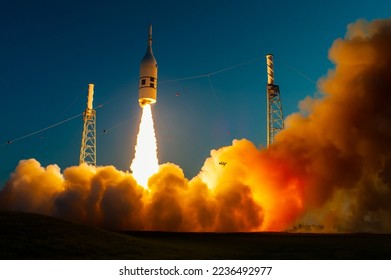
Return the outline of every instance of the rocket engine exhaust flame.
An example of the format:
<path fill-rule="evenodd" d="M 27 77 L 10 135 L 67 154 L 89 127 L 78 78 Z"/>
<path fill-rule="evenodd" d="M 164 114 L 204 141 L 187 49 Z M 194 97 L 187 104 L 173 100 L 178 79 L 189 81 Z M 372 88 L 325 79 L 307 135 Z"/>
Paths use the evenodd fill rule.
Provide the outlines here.
<path fill-rule="evenodd" d="M 185 177 L 181 168 L 169 163 L 158 165 L 151 109 L 148 104 L 144 108 L 137 142 L 136 155 L 131 167 L 134 173 L 130 174 L 117 170 L 112 166 L 95 167 L 84 164 L 67 168 L 62 173 L 57 165 L 42 167 L 38 161 L 31 159 L 21 161 L 0 193 L 0 209 L 36 212 L 113 229 L 132 230 L 189 231 L 280 231 L 295 228 L 301 231 L 311 230 L 304 225 L 322 225 L 315 230 L 354 232 L 360 231 L 391 232 L 391 19 L 368 22 L 361 20 L 349 25 L 346 37 L 335 41 L 329 52 L 329 57 L 337 66 L 318 82 L 318 87 L 325 95 L 320 99 L 307 98 L 299 104 L 302 112 L 287 117 L 285 129 L 276 135 L 275 142 L 266 149 L 260 149 L 245 139 L 233 141 L 232 145 L 213 150 L 197 176 L 190 180 Z M 148 190 L 144 189 L 147 180 L 149 175 Z"/>
<path fill-rule="evenodd" d="M 141 186 L 147 188 L 148 182 L 149 177 L 157 172 L 159 167 L 157 153 L 157 143 L 154 129 L 154 125 L 152 113 L 150 104 L 146 104 L 146 105 L 142 107 L 142 115 L 139 130 L 137 137 L 137 141 L 135 149 L 135 155 L 130 167 L 134 177 Z"/>

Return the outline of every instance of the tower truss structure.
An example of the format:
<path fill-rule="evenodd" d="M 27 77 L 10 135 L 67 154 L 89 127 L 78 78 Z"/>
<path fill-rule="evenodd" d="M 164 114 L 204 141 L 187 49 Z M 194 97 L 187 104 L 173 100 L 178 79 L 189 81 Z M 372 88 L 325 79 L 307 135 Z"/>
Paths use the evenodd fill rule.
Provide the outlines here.
<path fill-rule="evenodd" d="M 94 90 L 93 91 L 94 86 L 93 84 L 89 84 L 88 92 L 88 96 L 87 107 L 83 114 L 83 119 L 84 123 L 83 128 L 81 145 L 80 154 L 79 164 L 86 163 L 90 165 L 96 166 L 96 112 L 93 108 L 92 105 Z"/>
<path fill-rule="evenodd" d="M 280 94 L 279 86 L 274 84 L 274 76 L 273 55 L 269 53 L 266 57 L 267 65 L 268 84 L 267 85 L 267 146 L 273 143 L 276 135 L 284 128 L 284 124 L 283 111 Z"/>

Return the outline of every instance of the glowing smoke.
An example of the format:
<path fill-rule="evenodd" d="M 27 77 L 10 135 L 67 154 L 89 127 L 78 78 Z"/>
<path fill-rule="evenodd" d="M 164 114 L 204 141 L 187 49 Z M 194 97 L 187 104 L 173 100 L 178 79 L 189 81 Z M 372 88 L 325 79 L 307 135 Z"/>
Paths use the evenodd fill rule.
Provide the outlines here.
<path fill-rule="evenodd" d="M 304 114 L 297 113 L 287 118 L 287 129 L 277 136 L 277 142 L 268 152 L 272 157 L 290 168 L 292 173 L 304 181 L 300 190 L 306 214 L 303 220 L 341 228 L 348 231 L 366 230 L 373 231 L 391 231 L 391 168 L 391 26 L 391 19 L 368 22 L 361 20 L 349 25 L 345 39 L 337 39 L 329 51 L 329 57 L 336 65 L 335 70 L 331 70 L 326 77 L 320 80 L 318 84 L 325 97 L 320 100 L 306 99 L 299 105 L 308 112 Z"/>
<path fill-rule="evenodd" d="M 135 150 L 135 156 L 130 167 L 133 173 L 134 177 L 141 186 L 147 187 L 148 180 L 151 175 L 156 173 L 158 169 L 157 144 L 154 128 L 153 117 L 152 118 L 151 106 L 148 104 L 143 107 L 142 112 L 142 116 L 136 145 Z"/>
<path fill-rule="evenodd" d="M 276 136 L 276 142 L 268 149 L 259 150 L 248 140 L 234 140 L 232 145 L 211 151 L 211 157 L 206 160 L 199 175 L 189 181 L 177 165 L 163 163 L 149 180 L 148 190 L 141 187 L 134 178 L 138 178 L 132 164 L 133 175 L 118 171 L 113 166 L 95 167 L 84 165 L 67 168 L 62 172 L 55 164 L 44 168 L 34 159 L 21 161 L 0 195 L 0 207 L 5 209 L 36 212 L 115 229 L 189 231 L 233 231 L 286 230 L 298 224 L 322 224 L 327 231 L 366 231 L 391 232 L 391 20 L 361 21 L 349 25 L 346 38 L 336 40 L 328 54 L 337 67 L 319 82 L 319 88 L 324 94 L 322 99 L 307 98 L 299 104 L 304 111 L 287 117 L 286 129 Z"/>

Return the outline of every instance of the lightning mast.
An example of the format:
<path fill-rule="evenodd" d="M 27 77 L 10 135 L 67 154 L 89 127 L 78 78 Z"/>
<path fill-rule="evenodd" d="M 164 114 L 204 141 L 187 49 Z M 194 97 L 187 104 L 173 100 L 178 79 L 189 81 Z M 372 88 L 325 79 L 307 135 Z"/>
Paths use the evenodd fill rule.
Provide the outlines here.
<path fill-rule="evenodd" d="M 284 124 L 283 113 L 280 95 L 279 86 L 274 84 L 274 76 L 273 55 L 271 54 L 266 55 L 268 80 L 267 85 L 267 147 L 274 142 L 275 135 L 284 128 Z"/>
<path fill-rule="evenodd" d="M 96 166 L 96 111 L 94 110 L 92 105 L 93 101 L 94 88 L 94 84 L 89 84 L 88 91 L 87 107 L 83 114 L 84 126 L 83 125 L 82 139 L 80 153 L 80 157 L 79 164 L 86 163 L 90 165 Z"/>

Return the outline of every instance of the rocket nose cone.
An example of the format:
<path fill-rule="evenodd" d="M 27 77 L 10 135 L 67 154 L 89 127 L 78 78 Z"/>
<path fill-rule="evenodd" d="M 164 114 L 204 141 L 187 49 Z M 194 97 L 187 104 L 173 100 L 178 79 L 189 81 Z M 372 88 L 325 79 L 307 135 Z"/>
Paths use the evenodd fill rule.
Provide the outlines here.
<path fill-rule="evenodd" d="M 141 61 L 141 65 L 149 66 L 153 66 L 157 67 L 156 59 L 155 58 L 153 54 L 152 47 L 152 25 L 150 25 L 149 28 L 149 32 L 147 44 L 147 49 L 145 54 L 142 60 Z"/>
<path fill-rule="evenodd" d="M 154 65 L 156 64 L 156 60 L 154 56 L 153 55 L 153 54 L 147 52 L 141 61 L 141 64 L 144 65 L 150 65 L 150 64 Z"/>
<path fill-rule="evenodd" d="M 153 54 L 151 47 L 148 47 L 148 48 L 142 60 L 141 59 L 141 64 L 156 64 L 156 60 Z"/>

